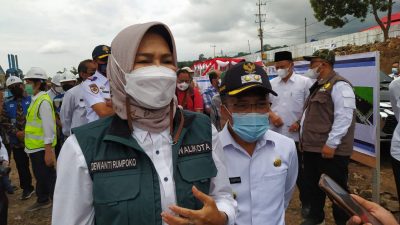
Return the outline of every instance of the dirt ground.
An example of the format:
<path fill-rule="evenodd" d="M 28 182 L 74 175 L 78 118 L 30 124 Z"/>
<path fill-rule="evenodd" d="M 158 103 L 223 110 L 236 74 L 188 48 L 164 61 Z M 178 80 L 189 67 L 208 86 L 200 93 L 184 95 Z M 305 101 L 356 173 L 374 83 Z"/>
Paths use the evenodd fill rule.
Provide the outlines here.
<path fill-rule="evenodd" d="M 51 225 L 51 209 L 46 209 L 35 212 L 25 212 L 26 208 L 33 204 L 36 198 L 35 196 L 28 200 L 23 201 L 18 199 L 22 192 L 20 188 L 13 195 L 9 195 L 10 202 L 8 224 L 11 225 Z M 398 216 L 399 210 L 395 184 L 394 185 L 393 174 L 391 168 L 390 161 L 387 149 L 382 149 L 383 153 L 381 160 L 381 171 L 380 175 L 381 181 L 381 204 L 390 209 L 394 214 Z M 371 198 L 371 187 L 373 171 L 369 168 L 358 163 L 352 162 L 349 167 L 349 188 L 352 193 L 355 193 L 367 198 Z M 301 223 L 300 204 L 298 197 L 298 192 L 297 189 L 286 212 L 286 225 L 297 225 Z M 326 225 L 334 224 L 331 209 L 331 203 L 328 199 L 326 202 Z M 18 184 L 18 176 L 14 166 L 11 176 L 12 181 L 14 184 Z"/>

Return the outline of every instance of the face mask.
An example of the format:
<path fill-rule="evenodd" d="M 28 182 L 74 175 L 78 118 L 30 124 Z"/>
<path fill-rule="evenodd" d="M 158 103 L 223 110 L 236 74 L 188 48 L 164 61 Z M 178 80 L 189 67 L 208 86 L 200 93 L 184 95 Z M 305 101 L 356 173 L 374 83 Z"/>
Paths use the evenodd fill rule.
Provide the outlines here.
<path fill-rule="evenodd" d="M 54 89 L 55 92 L 59 94 L 62 94 L 64 91 L 62 87 L 60 86 L 56 86 Z"/>
<path fill-rule="evenodd" d="M 277 75 L 281 78 L 283 79 L 284 78 L 288 76 L 288 69 L 278 69 L 277 71 Z"/>
<path fill-rule="evenodd" d="M 134 70 L 130 73 L 125 73 L 126 82 L 125 89 L 126 93 L 136 100 L 142 107 L 149 109 L 159 109 L 164 107 L 168 105 L 171 101 L 175 95 L 176 83 L 177 78 L 174 70 L 163 66 L 149 66 Z"/>
<path fill-rule="evenodd" d="M 25 84 L 25 91 L 27 95 L 32 96 L 33 94 L 33 88 L 32 84 Z"/>
<path fill-rule="evenodd" d="M 392 68 L 392 73 L 396 75 L 398 75 L 399 71 L 398 68 Z"/>
<path fill-rule="evenodd" d="M 188 89 L 189 85 L 189 83 L 183 82 L 181 83 L 179 83 L 178 82 L 177 87 L 179 90 L 184 91 Z"/>
<path fill-rule="evenodd" d="M 19 98 L 23 97 L 23 90 L 19 87 L 14 87 L 10 89 L 10 91 L 12 95 L 13 96 L 17 98 Z"/>
<path fill-rule="evenodd" d="M 252 143 L 258 140 L 266 133 L 269 128 L 269 118 L 268 114 L 252 113 L 232 113 L 233 123 L 233 129 L 238 136 L 243 140 L 247 142 Z"/>
<path fill-rule="evenodd" d="M 66 92 L 72 88 L 74 87 L 74 85 L 68 84 L 64 84 L 63 86 L 62 84 L 62 89 Z"/>
<path fill-rule="evenodd" d="M 108 75 L 106 73 L 107 65 L 108 64 L 98 64 L 98 71 L 105 76 Z"/>
<path fill-rule="evenodd" d="M 222 81 L 220 80 L 222 79 L 218 79 L 218 86 L 221 86 Z"/>
<path fill-rule="evenodd" d="M 320 64 L 319 66 L 313 69 L 308 69 L 308 71 L 304 74 L 305 76 L 310 78 L 313 79 L 317 79 L 319 77 L 320 73 L 321 72 L 317 72 L 320 67 Z"/>

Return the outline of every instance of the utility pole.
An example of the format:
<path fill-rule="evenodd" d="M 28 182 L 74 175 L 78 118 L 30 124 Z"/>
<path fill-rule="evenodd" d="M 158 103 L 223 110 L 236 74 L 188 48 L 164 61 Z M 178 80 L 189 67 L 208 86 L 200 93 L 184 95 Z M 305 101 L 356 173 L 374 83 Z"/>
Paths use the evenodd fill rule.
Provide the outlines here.
<path fill-rule="evenodd" d="M 305 16 L 305 43 L 307 43 L 307 19 Z"/>
<path fill-rule="evenodd" d="M 211 46 L 214 50 L 214 59 L 215 57 L 215 51 L 216 45 L 211 45 L 210 48 Z"/>
<path fill-rule="evenodd" d="M 258 35 L 260 39 L 261 51 L 261 59 L 263 59 L 263 52 L 264 54 L 263 47 L 263 32 L 262 23 L 263 23 L 266 21 L 261 18 L 267 14 L 262 14 L 261 11 L 261 7 L 266 5 L 266 3 L 265 2 L 261 2 L 261 0 L 258 0 L 258 3 L 255 4 L 258 6 L 258 12 L 259 13 L 255 14 L 258 19 L 258 20 L 254 21 L 259 24 Z"/>
<path fill-rule="evenodd" d="M 251 54 L 251 51 L 249 39 L 248 42 L 249 54 Z"/>

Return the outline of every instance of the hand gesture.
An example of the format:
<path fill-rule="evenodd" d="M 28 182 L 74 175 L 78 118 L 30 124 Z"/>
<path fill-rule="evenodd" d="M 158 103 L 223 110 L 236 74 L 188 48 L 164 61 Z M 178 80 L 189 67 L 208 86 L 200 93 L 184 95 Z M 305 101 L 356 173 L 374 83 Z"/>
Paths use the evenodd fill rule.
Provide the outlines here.
<path fill-rule="evenodd" d="M 164 211 L 161 215 L 164 222 L 170 225 L 224 225 L 227 223 L 228 219 L 225 213 L 219 211 L 213 198 L 205 194 L 200 191 L 194 186 L 192 188 L 193 195 L 203 203 L 203 208 L 199 210 L 193 210 L 180 207 L 176 206 L 171 206 L 169 207 L 171 211 L 179 216 L 174 216 Z"/>

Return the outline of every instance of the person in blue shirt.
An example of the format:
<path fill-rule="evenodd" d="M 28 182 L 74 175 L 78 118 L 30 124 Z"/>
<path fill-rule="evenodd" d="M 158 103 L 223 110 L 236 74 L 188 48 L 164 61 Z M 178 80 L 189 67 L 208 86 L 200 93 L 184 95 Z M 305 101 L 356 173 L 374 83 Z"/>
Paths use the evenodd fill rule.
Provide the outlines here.
<path fill-rule="evenodd" d="M 27 110 L 31 102 L 31 97 L 25 95 L 25 91 L 23 83 L 21 79 L 15 76 L 10 76 L 6 81 L 6 85 L 13 96 L 10 100 L 4 103 L 2 113 L 2 122 L 3 128 L 7 130 L 7 134 L 9 138 L 9 145 L 13 154 L 19 176 L 20 186 L 23 190 L 22 196 L 19 199 L 24 200 L 30 198 L 34 192 L 34 188 L 32 185 L 32 178 L 29 166 L 29 158 L 24 149 L 24 130 L 26 121 L 25 117 L 26 117 Z"/>

